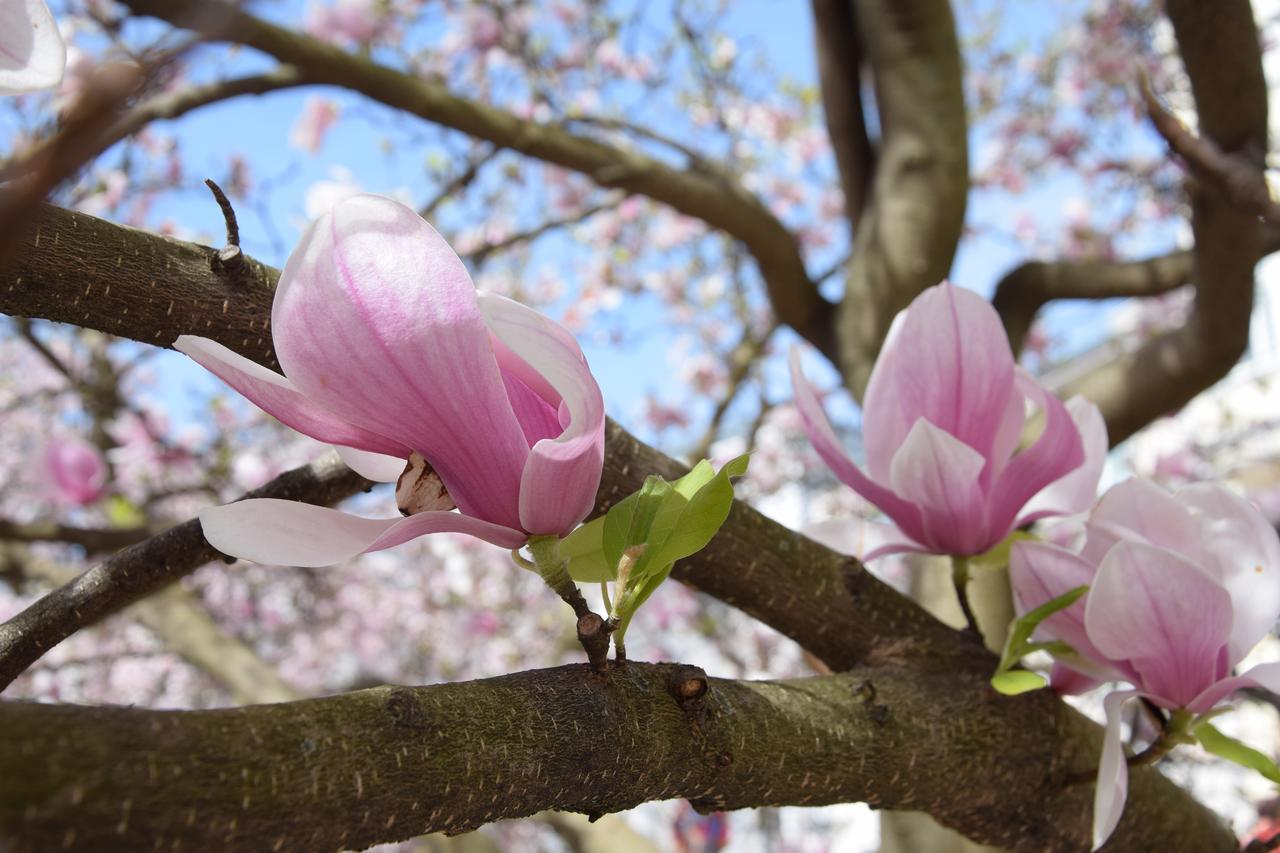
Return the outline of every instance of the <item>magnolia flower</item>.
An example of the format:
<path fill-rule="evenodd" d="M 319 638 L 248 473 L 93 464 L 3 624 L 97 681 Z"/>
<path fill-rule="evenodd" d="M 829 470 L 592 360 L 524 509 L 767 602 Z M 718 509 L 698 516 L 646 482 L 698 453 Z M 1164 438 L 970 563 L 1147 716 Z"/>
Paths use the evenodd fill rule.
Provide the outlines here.
<path fill-rule="evenodd" d="M 58 85 L 62 79 L 66 62 L 66 48 L 52 15 L 43 0 L 0 0 L 0 95 L 11 95 L 52 88 Z"/>
<path fill-rule="evenodd" d="M 211 340 L 183 335 L 174 345 L 288 426 L 336 446 L 350 465 L 369 479 L 400 482 L 397 496 L 406 519 L 370 519 L 288 500 L 246 500 L 200 513 L 208 541 L 223 552 L 259 562 L 307 566 L 329 565 L 363 552 L 388 548 L 420 535 L 442 531 L 463 532 L 508 548 L 520 547 L 531 535 L 567 535 L 593 507 L 603 464 L 603 397 L 576 342 L 563 328 L 534 311 L 504 297 L 476 291 L 464 267 L 440 235 L 410 209 L 384 196 L 358 195 L 343 201 L 311 225 L 285 265 L 274 298 L 270 328 L 284 377 L 252 362 Z"/>
<path fill-rule="evenodd" d="M 96 501 L 105 491 L 108 473 L 107 465 L 98 449 L 80 439 L 55 439 L 47 445 L 43 455 L 43 466 L 50 492 L 57 499 L 73 505 L 86 506 Z"/>
<path fill-rule="evenodd" d="M 1135 689 L 1113 692 L 1105 699 L 1106 732 L 1095 797 L 1094 844 L 1100 847 L 1118 823 L 1127 794 L 1127 769 L 1120 735 L 1121 707 L 1126 700 L 1143 697 L 1166 709 L 1204 714 L 1237 689 L 1253 685 L 1280 691 L 1280 663 L 1262 664 L 1234 677 L 1231 671 L 1272 627 L 1280 613 L 1280 542 L 1275 531 L 1248 502 L 1216 484 L 1196 484 L 1170 494 L 1149 481 L 1132 479 L 1115 486 L 1100 499 L 1086 523 L 1086 540 L 1080 555 L 1051 544 L 1020 542 L 1013 546 L 1009 572 L 1020 614 L 1085 584 L 1091 588 L 1083 598 L 1044 621 L 1037 630 L 1038 638 L 1064 641 L 1078 653 L 1054 674 L 1057 689 L 1075 693 L 1105 680 L 1127 680 Z"/>
<path fill-rule="evenodd" d="M 1016 527 L 1043 517 L 1081 512 L 1092 502 L 1107 450 L 1106 428 L 1096 407 L 1079 396 L 1064 404 L 1026 372 L 1017 367 L 998 315 L 988 302 L 971 292 L 945 283 L 926 290 L 896 317 L 871 374 L 863 405 L 862 424 L 869 476 L 846 456 L 813 388 L 802 372 L 797 349 L 790 354 L 795 400 L 813 447 L 838 478 L 886 514 L 897 527 L 896 533 L 866 555 L 866 559 L 905 550 L 954 555 L 978 555 L 997 545 Z M 1044 428 L 1033 446 L 1018 452 L 1030 402 L 1044 414 Z"/>

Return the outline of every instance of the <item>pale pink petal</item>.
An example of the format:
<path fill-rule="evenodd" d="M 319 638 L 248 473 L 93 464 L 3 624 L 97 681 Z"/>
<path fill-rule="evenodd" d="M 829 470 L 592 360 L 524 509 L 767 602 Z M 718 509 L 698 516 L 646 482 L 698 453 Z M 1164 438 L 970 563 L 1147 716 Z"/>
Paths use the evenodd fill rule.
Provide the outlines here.
<path fill-rule="evenodd" d="M 1015 393 L 1010 397 L 1005 414 L 997 431 L 992 447 L 990 459 L 991 464 L 984 470 L 982 483 L 984 490 L 990 491 L 990 485 L 997 479 L 1014 455 L 1020 444 L 1027 417 L 1027 405 L 1023 395 Z"/>
<path fill-rule="evenodd" d="M 440 476 L 464 513 L 514 528 L 519 525 L 520 478 L 530 450 L 508 399 L 471 280 L 464 266 L 440 235 L 412 210 L 388 198 L 358 194 L 342 201 L 309 228 L 287 262 L 279 282 L 272 310 L 273 337 L 283 370 L 300 392 L 343 419 L 421 453 Z"/>
<path fill-rule="evenodd" d="M 1280 693 L 1280 661 L 1256 665 L 1238 676 L 1224 679 L 1209 687 L 1186 706 L 1192 713 L 1205 713 L 1235 692 L 1247 688 L 1261 688 L 1274 693 Z"/>
<path fill-rule="evenodd" d="M 481 294 L 480 307 L 490 329 L 514 355 L 527 364 L 559 397 L 568 422 L 558 437 L 539 440 L 530 451 L 520 484 L 520 516 L 522 528 L 532 533 L 566 535 L 584 519 L 594 506 L 603 463 L 605 414 L 602 394 L 577 344 L 561 327 L 537 312 L 507 298 L 491 294 Z"/>
<path fill-rule="evenodd" d="M 1280 539 L 1275 530 L 1248 501 L 1220 485 L 1205 483 L 1186 487 L 1176 492 L 1175 499 L 1193 512 L 1200 529 L 1200 539 L 1206 558 L 1200 566 L 1211 572 L 1231 595 L 1234 611 L 1233 629 L 1229 646 L 1229 657 L 1233 664 L 1243 658 L 1272 628 L 1280 611 Z"/>
<path fill-rule="evenodd" d="M 923 418 L 968 445 L 988 460 L 1014 394 L 1014 359 L 999 316 L 988 301 L 974 293 L 945 282 L 922 292 L 909 306 L 879 354 L 870 377 L 863 405 L 863 429 L 869 469 L 875 479 L 883 481 L 895 453 L 917 421 Z"/>
<path fill-rule="evenodd" d="M 0 0 L 0 95 L 13 95 L 56 87 L 62 80 L 66 63 L 66 48 L 53 17 L 43 0 Z"/>
<path fill-rule="evenodd" d="M 369 480 L 385 483 L 396 482 L 405 469 L 407 462 L 406 458 L 369 452 L 335 444 L 335 449 L 345 464 L 357 473 Z"/>
<path fill-rule="evenodd" d="M 896 526 L 855 517 L 830 519 L 808 525 L 803 528 L 804 535 L 835 551 L 855 557 L 864 562 L 889 554 L 907 551 L 918 552 L 924 550 L 922 545 L 911 540 L 900 532 Z"/>
<path fill-rule="evenodd" d="M 519 548 L 527 539 L 525 533 L 453 512 L 424 512 L 406 518 L 378 519 L 363 518 L 332 509 L 294 501 L 271 499 L 253 499 L 202 510 L 199 515 L 205 537 L 214 548 L 228 555 L 266 564 L 312 567 L 332 565 L 362 553 L 390 548 L 422 535 L 441 532 L 464 533 L 505 548 Z"/>
<path fill-rule="evenodd" d="M 790 364 L 794 401 L 812 446 L 836 477 L 886 514 L 906 536 L 923 544 L 923 529 L 919 510 L 912 504 L 894 494 L 892 490 L 868 478 L 845 454 L 819 402 L 816 391 L 804 375 L 800 365 L 800 354 L 796 347 L 790 352 Z"/>
<path fill-rule="evenodd" d="M 1056 659 L 1051 666 L 1049 677 L 1050 687 L 1059 694 L 1072 695 L 1079 695 L 1089 691 L 1100 685 L 1103 680 L 1096 676 L 1083 672 Z"/>
<path fill-rule="evenodd" d="M 1085 460 L 1082 438 L 1066 408 L 1061 401 L 1019 367 L 1016 375 L 1018 389 L 1039 408 L 1045 417 L 1044 431 L 1031 447 L 1017 454 L 1004 468 L 990 490 L 990 522 L 993 530 L 1010 530 L 1027 502 L 1045 487 L 1079 468 Z M 1030 521 L 1029 516 L 1019 522 Z"/>
<path fill-rule="evenodd" d="M 1124 541 L 1114 545 L 1100 565 L 1087 598 L 1085 624 L 1090 639 L 1104 657 L 1127 660 L 1141 678 L 1140 686 L 1167 707 L 1180 708 L 1227 674 L 1224 648 L 1231 631 L 1232 605 L 1229 594 L 1196 565 L 1170 551 L 1143 543 Z"/>
<path fill-rule="evenodd" d="M 503 370 L 502 377 L 509 401 L 530 448 L 544 438 L 556 438 L 564 430 L 559 421 L 558 404 L 553 406 L 523 382 L 518 374 Z"/>
<path fill-rule="evenodd" d="M 1081 554 L 1093 563 L 1099 563 L 1118 541 L 1129 540 L 1145 542 L 1166 548 L 1199 562 L 1203 555 L 1199 535 L 1199 527 L 1189 510 L 1166 491 L 1149 480 L 1133 478 L 1113 486 L 1099 499 L 1086 524 L 1087 538 Z"/>
<path fill-rule="evenodd" d="M 1066 408 L 1081 436 L 1085 460 L 1080 467 L 1051 483 L 1034 496 L 1023 508 L 1017 522 L 1018 526 L 1046 516 L 1070 515 L 1083 512 L 1091 507 L 1097 496 L 1097 489 L 1109 447 L 1106 425 L 1098 408 L 1082 396 L 1077 396 L 1066 402 Z"/>
<path fill-rule="evenodd" d="M 46 448 L 44 455 L 45 473 L 54 496 L 65 502 L 84 506 L 92 503 L 104 494 L 107 481 L 108 467 L 101 453 L 96 447 L 78 439 L 53 439 Z"/>
<path fill-rule="evenodd" d="M 986 460 L 974 449 L 926 420 L 916 422 L 894 456 L 890 470 L 891 485 L 895 494 L 919 507 L 924 529 L 924 543 L 939 553 L 974 554 L 985 552 L 994 544 L 988 525 L 986 501 L 978 482 Z M 1001 531 L 997 540 L 1005 534 Z"/>
<path fill-rule="evenodd" d="M 1080 586 L 1092 586 L 1096 568 L 1077 555 L 1063 548 L 1045 543 L 1018 541 L 1012 546 L 1009 566 L 1010 580 L 1017 612 L 1020 616 Z M 1042 622 L 1036 632 L 1037 638 L 1062 640 L 1074 648 L 1077 652 L 1101 665 L 1110 663 L 1089 638 L 1085 626 L 1085 596 Z"/>
<path fill-rule="evenodd" d="M 1095 792 L 1093 828 L 1093 850 L 1100 848 L 1110 837 L 1120 821 L 1127 798 L 1128 773 L 1121 733 L 1122 711 L 1125 701 L 1142 695 L 1138 691 L 1126 690 L 1111 693 L 1104 700 L 1106 724 Z"/>
<path fill-rule="evenodd" d="M 410 455 L 408 449 L 394 440 L 351 424 L 327 411 L 295 389 L 288 379 L 240 355 L 210 339 L 184 335 L 175 340 L 174 348 L 185 354 L 217 376 L 251 401 L 289 427 L 323 442 L 406 458 Z"/>

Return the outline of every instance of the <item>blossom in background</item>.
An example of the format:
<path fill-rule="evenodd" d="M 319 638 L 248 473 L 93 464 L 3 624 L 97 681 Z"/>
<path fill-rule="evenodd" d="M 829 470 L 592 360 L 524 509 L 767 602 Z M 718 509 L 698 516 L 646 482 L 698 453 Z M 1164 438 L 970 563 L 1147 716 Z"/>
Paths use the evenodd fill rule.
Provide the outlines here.
<path fill-rule="evenodd" d="M 886 514 L 896 527 L 865 559 L 905 550 L 954 555 L 979 555 L 1001 542 L 1014 528 L 1043 517 L 1081 512 L 1093 501 L 1107 448 L 1106 428 L 1096 407 L 1079 396 L 1064 404 L 1025 371 L 1017 367 L 998 315 L 986 299 L 945 282 L 923 292 L 894 322 L 871 374 L 862 409 L 862 426 L 869 476 L 846 456 L 814 390 L 802 372 L 798 349 L 791 352 L 791 370 L 796 404 L 815 450 L 839 479 Z M 1030 402 L 1044 414 L 1044 429 L 1033 445 L 1018 452 Z"/>
<path fill-rule="evenodd" d="M 306 31 L 317 38 L 331 43 L 364 45 L 387 35 L 393 21 L 390 12 L 390 4 L 381 0 L 336 0 L 327 4 L 312 3 L 309 8 L 306 23 Z"/>
<path fill-rule="evenodd" d="M 330 99 L 317 96 L 307 97 L 301 114 L 291 131 L 290 141 L 293 146 L 313 154 L 317 153 L 322 146 L 325 136 L 339 116 L 340 110 L 338 104 Z"/>
<path fill-rule="evenodd" d="M 1147 480 L 1131 479 L 1112 488 L 1100 499 L 1086 523 L 1086 538 L 1080 554 L 1051 544 L 1019 542 L 1013 546 L 1009 571 L 1020 615 L 1081 586 L 1089 586 L 1087 595 L 1039 624 L 1037 638 L 1064 641 L 1077 652 L 1055 675 L 1056 688 L 1074 693 L 1106 680 L 1127 681 L 1135 689 L 1112 692 L 1105 701 L 1106 732 L 1095 797 L 1094 846 L 1102 845 L 1118 823 L 1127 794 L 1127 769 L 1120 732 L 1121 708 L 1126 700 L 1143 697 L 1168 710 L 1204 714 L 1239 688 L 1254 686 L 1280 691 L 1280 663 L 1261 664 L 1235 677 L 1231 671 L 1271 629 L 1280 613 L 1280 539 L 1252 504 L 1214 483 L 1192 485 L 1171 494 Z"/>
<path fill-rule="evenodd" d="M 53 88 L 61 82 L 66 64 L 66 48 L 52 15 L 43 0 L 0 0 L 0 95 L 11 95 Z"/>
<path fill-rule="evenodd" d="M 79 439 L 67 438 L 58 438 L 49 442 L 42 456 L 43 468 L 51 494 L 60 501 L 77 506 L 84 506 L 94 503 L 106 490 L 108 470 L 105 460 L 97 448 Z"/>
<path fill-rule="evenodd" d="M 563 328 L 529 308 L 503 297 L 476 291 L 462 263 L 438 233 L 407 207 L 384 196 L 360 195 L 344 200 L 310 226 L 284 268 L 274 297 L 271 324 L 276 352 L 285 375 L 274 373 L 208 339 L 182 336 L 175 345 L 283 423 L 319 440 L 335 444 L 351 466 L 371 480 L 400 481 L 398 493 L 406 519 L 370 519 L 282 499 L 242 501 L 200 513 L 205 536 L 220 551 L 260 562 L 308 566 L 333 564 L 362 552 L 388 548 L 423 534 L 444 531 L 463 532 L 508 548 L 521 546 L 530 535 L 565 535 L 582 521 L 594 503 L 602 468 L 604 412 L 602 395 L 575 340 Z"/>

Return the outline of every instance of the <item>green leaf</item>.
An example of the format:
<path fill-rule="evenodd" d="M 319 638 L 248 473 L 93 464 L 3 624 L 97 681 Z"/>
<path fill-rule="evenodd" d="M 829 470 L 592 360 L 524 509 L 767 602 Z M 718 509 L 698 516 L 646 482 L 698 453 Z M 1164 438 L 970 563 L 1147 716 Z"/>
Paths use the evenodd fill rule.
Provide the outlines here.
<path fill-rule="evenodd" d="M 1013 623 L 999 664 L 991 680 L 992 686 L 998 691 L 1007 695 L 1015 695 L 1042 687 L 1048 682 L 1041 676 L 1033 672 L 1013 669 L 1025 655 L 1037 651 L 1047 651 L 1057 656 L 1067 656 L 1075 654 L 1075 650 L 1062 641 L 1033 642 L 1029 639 L 1038 626 L 1052 615 L 1069 607 L 1077 601 L 1088 591 L 1089 587 L 1081 585 L 1025 614 Z"/>
<path fill-rule="evenodd" d="M 606 513 L 602 542 L 605 559 L 616 568 L 626 548 L 646 543 L 655 517 L 665 500 L 674 493 L 673 486 L 658 475 L 649 475 L 640 490 L 617 504 Z"/>
<path fill-rule="evenodd" d="M 559 547 L 559 553 L 567 562 L 567 568 L 570 575 L 576 582 L 593 583 L 612 581 L 616 576 L 616 563 L 608 563 L 603 550 L 604 517 L 599 517 L 579 527 L 561 541 Z"/>
<path fill-rule="evenodd" d="M 118 528 L 130 528 L 142 526 L 146 523 L 147 517 L 137 506 L 124 496 L 116 494 L 108 497 L 105 504 L 105 511 L 112 526 Z"/>
<path fill-rule="evenodd" d="M 1280 768 L 1271 758 L 1239 741 L 1224 734 L 1208 722 L 1202 722 L 1193 727 L 1193 732 L 1202 747 L 1209 752 L 1246 768 L 1254 770 L 1272 782 L 1280 784 Z"/>
<path fill-rule="evenodd" d="M 702 483 L 682 507 L 670 535 L 662 542 L 650 542 L 654 552 L 651 558 L 655 564 L 673 563 L 702 549 L 718 531 L 726 519 L 733 502 L 733 488 L 730 478 L 742 475 L 747 470 L 748 457 L 744 455 L 727 462 L 715 476 Z M 697 468 L 686 477 L 699 473 Z M 676 488 L 678 494 L 682 484 L 678 482 Z"/>
<path fill-rule="evenodd" d="M 1011 696 L 1043 688 L 1047 683 L 1046 679 L 1037 673 L 1021 669 L 1011 670 L 997 672 L 991 679 L 992 686 L 1000 693 Z"/>

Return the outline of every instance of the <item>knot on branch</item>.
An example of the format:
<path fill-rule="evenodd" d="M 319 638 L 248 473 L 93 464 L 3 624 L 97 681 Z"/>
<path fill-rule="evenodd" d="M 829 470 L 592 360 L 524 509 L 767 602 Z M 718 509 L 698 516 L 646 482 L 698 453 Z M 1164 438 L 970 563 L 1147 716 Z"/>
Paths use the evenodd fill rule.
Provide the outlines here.
<path fill-rule="evenodd" d="M 876 701 L 877 693 L 875 686 L 869 678 L 858 683 L 853 689 L 854 697 L 860 700 L 866 709 L 869 717 L 875 725 L 884 725 L 888 720 L 891 711 L 888 706 Z"/>
<path fill-rule="evenodd" d="M 411 690 L 401 687 L 392 687 L 385 703 L 386 710 L 391 717 L 395 726 L 419 731 L 427 726 L 428 718 L 418 699 Z"/>
<path fill-rule="evenodd" d="M 669 693 L 673 696 L 682 709 L 688 711 L 700 706 L 709 688 L 708 679 L 705 672 L 699 667 L 688 665 L 676 665 L 668 675 L 667 684 Z"/>

